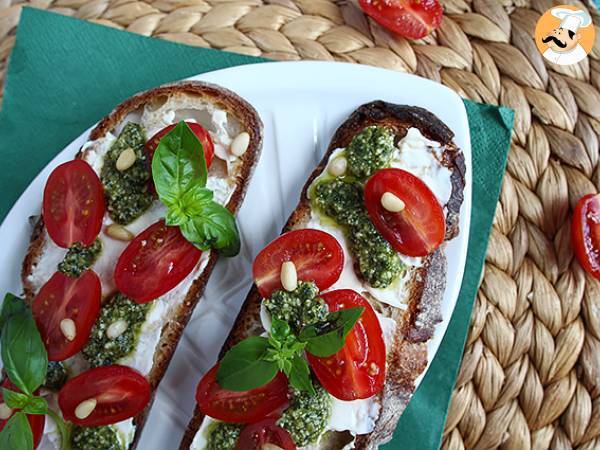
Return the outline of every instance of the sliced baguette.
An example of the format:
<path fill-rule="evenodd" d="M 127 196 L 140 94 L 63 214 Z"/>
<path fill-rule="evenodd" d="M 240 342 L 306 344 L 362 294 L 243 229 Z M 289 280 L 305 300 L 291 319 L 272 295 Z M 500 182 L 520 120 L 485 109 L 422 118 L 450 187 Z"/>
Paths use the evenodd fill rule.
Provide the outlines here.
<path fill-rule="evenodd" d="M 415 381 L 427 366 L 427 342 L 433 335 L 435 327 L 442 319 L 440 307 L 446 285 L 446 260 L 442 246 L 425 259 L 423 264 L 415 273 L 407 287 L 410 291 L 407 310 L 388 307 L 370 298 L 376 310 L 394 319 L 397 325 L 394 341 L 387 355 L 387 373 L 384 391 L 377 397 L 381 405 L 380 414 L 371 433 L 357 436 L 354 443 L 356 449 L 374 449 L 391 439 L 399 418 L 409 401 L 415 389 Z M 311 215 L 308 190 L 312 182 L 325 170 L 330 156 L 335 149 L 347 147 L 353 136 L 367 126 L 377 124 L 390 127 L 395 131 L 396 139 L 403 137 L 409 128 L 416 127 L 427 138 L 444 145 L 443 163 L 451 172 L 452 193 L 445 209 L 447 226 L 446 240 L 452 239 L 459 233 L 459 213 L 463 198 L 465 167 L 464 156 L 454 143 L 452 131 L 433 114 L 421 108 L 375 101 L 361 106 L 338 128 L 323 158 L 304 186 L 298 206 L 291 215 L 282 232 L 306 227 Z M 221 358 L 230 347 L 245 338 L 263 332 L 260 316 L 261 297 L 257 289 L 253 286 L 221 351 Z M 197 407 L 184 435 L 180 450 L 188 450 L 205 417 Z M 340 449 L 353 440 L 349 433 L 330 432 L 320 443 L 319 448 L 330 450 Z"/>
<path fill-rule="evenodd" d="M 233 178 L 233 190 L 226 205 L 229 210 L 236 213 L 241 205 L 261 152 L 263 139 L 263 125 L 257 112 L 250 104 L 233 92 L 213 84 L 191 81 L 166 85 L 138 94 L 120 104 L 91 131 L 89 140 L 93 141 L 102 138 L 112 131 L 131 113 L 149 104 L 160 104 L 171 96 L 186 96 L 195 101 L 210 103 L 225 111 L 237 121 L 241 130 L 247 132 L 250 136 L 248 149 L 241 157 L 233 173 L 227 176 Z M 163 377 L 187 322 L 204 290 L 218 257 L 218 253 L 212 250 L 205 267 L 199 271 L 191 286 L 182 298 L 177 299 L 178 306 L 172 309 L 162 329 L 159 341 L 155 349 L 152 367 L 147 377 L 154 393 Z M 27 300 L 31 303 L 36 292 L 30 277 L 41 258 L 48 238 L 41 215 L 34 228 L 28 251 L 22 266 L 22 281 Z M 151 407 L 152 401 L 144 411 L 134 418 L 135 436 L 128 449 L 134 449 L 139 441 L 143 426 Z M 215 157 L 210 173 L 225 176 L 226 172 L 225 163 Z M 81 150 L 76 157 L 82 158 L 83 154 Z"/>

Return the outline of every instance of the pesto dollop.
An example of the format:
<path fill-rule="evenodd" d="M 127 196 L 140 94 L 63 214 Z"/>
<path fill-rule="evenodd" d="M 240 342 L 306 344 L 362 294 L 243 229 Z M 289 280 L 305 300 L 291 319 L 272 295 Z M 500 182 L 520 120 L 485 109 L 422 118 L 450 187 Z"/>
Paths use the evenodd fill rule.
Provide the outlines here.
<path fill-rule="evenodd" d="M 320 385 L 315 385 L 315 395 L 305 392 L 298 391 L 293 388 L 292 393 L 293 396 L 290 408 L 286 409 L 277 423 L 289 432 L 293 439 L 297 447 L 302 447 L 310 444 L 316 442 L 320 435 L 324 432 L 330 416 L 332 406 L 330 397 L 326 390 Z"/>
<path fill-rule="evenodd" d="M 44 387 L 51 390 L 56 391 L 60 390 L 67 380 L 68 375 L 65 367 L 62 362 L 52 361 L 48 361 L 48 367 L 44 384 Z"/>
<path fill-rule="evenodd" d="M 314 190 L 313 203 L 322 213 L 334 219 L 339 225 L 343 226 L 349 241 L 350 250 L 356 256 L 359 270 L 365 280 L 372 286 L 376 288 L 385 288 L 391 285 L 403 270 L 403 266 L 398 255 L 391 246 L 378 232 L 370 219 L 363 200 L 363 188 L 361 184 L 355 181 L 337 178 L 318 183 Z"/>
<path fill-rule="evenodd" d="M 365 128 L 354 137 L 346 149 L 346 154 L 348 162 L 348 169 L 351 174 L 358 179 L 363 180 L 369 177 L 376 171 L 389 165 L 394 149 L 394 135 L 391 129 L 379 126 L 370 126 Z"/>
<path fill-rule="evenodd" d="M 305 326 L 318 322 L 325 319 L 328 313 L 328 309 L 324 301 L 318 297 L 319 290 L 314 282 L 300 282 L 295 290 L 291 292 L 280 290 L 275 291 L 264 303 L 271 316 L 288 323 L 294 332 L 297 333 Z"/>
<path fill-rule="evenodd" d="M 121 448 L 116 431 L 110 426 L 95 427 L 91 428 L 85 427 L 75 426 L 73 430 L 71 440 L 72 450 L 121 450 Z"/>
<path fill-rule="evenodd" d="M 136 303 L 120 293 L 116 293 L 102 308 L 99 317 L 93 327 L 87 344 L 82 351 L 84 357 L 92 367 L 98 367 L 113 364 L 130 353 L 134 348 L 138 338 L 141 327 L 151 306 L 151 303 L 141 304 Z M 111 339 L 105 334 L 108 327 L 118 320 L 124 320 L 127 324 L 127 329 L 115 339 Z"/>
<path fill-rule="evenodd" d="M 101 174 L 101 178 L 104 188 L 108 212 L 111 218 L 116 222 L 123 225 L 127 225 L 140 216 L 152 204 L 153 196 L 149 188 L 149 182 L 151 175 L 145 149 L 145 138 L 141 125 L 129 122 L 125 126 L 105 156 Z M 116 163 L 121 153 L 128 148 L 133 149 L 136 155 L 136 161 L 131 167 L 123 171 L 117 170 Z"/>
<path fill-rule="evenodd" d="M 242 429 L 242 425 L 222 422 L 219 422 L 211 428 L 207 437 L 207 450 L 234 450 L 236 446 L 236 443 Z"/>
<path fill-rule="evenodd" d="M 86 270 L 92 266 L 99 256 L 102 250 L 102 242 L 97 238 L 91 246 L 86 247 L 79 243 L 77 243 L 70 247 L 62 262 L 59 263 L 58 268 L 59 271 L 73 278 L 77 278 Z"/>

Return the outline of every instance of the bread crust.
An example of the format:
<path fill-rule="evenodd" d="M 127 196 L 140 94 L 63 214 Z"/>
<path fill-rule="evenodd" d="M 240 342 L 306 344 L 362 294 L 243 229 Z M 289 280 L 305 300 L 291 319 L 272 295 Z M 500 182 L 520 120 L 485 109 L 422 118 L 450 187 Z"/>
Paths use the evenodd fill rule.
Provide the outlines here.
<path fill-rule="evenodd" d="M 249 133 L 250 137 L 248 149 L 242 156 L 239 169 L 235 175 L 234 190 L 226 206 L 233 214 L 237 213 L 246 193 L 249 183 L 260 156 L 263 142 L 263 124 L 256 110 L 247 102 L 232 91 L 210 83 L 194 81 L 184 81 L 165 85 L 138 94 L 124 101 L 98 123 L 90 133 L 89 140 L 99 139 L 112 130 L 131 112 L 150 102 L 176 94 L 190 95 L 213 104 L 237 119 L 241 129 Z M 133 450 L 137 447 L 145 421 L 151 408 L 156 390 L 167 369 L 185 327 L 197 303 L 203 292 L 218 258 L 217 251 L 211 251 L 206 266 L 198 278 L 194 280 L 184 299 L 174 311 L 163 328 L 153 358 L 153 366 L 147 377 L 152 389 L 152 399 L 144 411 L 133 419 L 136 427 L 135 436 L 128 449 Z M 45 238 L 43 218 L 41 216 L 34 227 L 27 254 L 22 265 L 22 281 L 27 301 L 32 302 L 34 295 L 34 290 L 28 278 L 43 250 Z M 75 158 L 82 158 L 81 149 Z"/>

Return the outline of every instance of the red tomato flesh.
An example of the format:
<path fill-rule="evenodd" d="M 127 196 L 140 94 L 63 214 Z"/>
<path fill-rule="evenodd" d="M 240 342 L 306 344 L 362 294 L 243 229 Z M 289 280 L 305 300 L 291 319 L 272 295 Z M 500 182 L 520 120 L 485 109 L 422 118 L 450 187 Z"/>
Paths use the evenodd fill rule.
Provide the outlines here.
<path fill-rule="evenodd" d="M 80 159 L 76 159 L 60 165 L 50 174 L 44 190 L 42 214 L 47 231 L 52 240 L 60 247 L 67 248 L 78 242 L 85 246 L 91 245 L 99 234 L 105 209 L 103 187 L 100 179 L 88 163 Z"/>
<path fill-rule="evenodd" d="M 198 123 L 186 121 L 186 123 L 194 133 L 202 145 L 207 168 L 211 166 L 214 154 L 214 144 L 208 131 Z M 149 161 L 151 162 L 157 147 L 161 138 L 174 128 L 178 124 L 172 124 L 158 132 L 145 144 L 149 154 Z"/>
<path fill-rule="evenodd" d="M 262 296 L 266 299 L 274 291 L 282 288 L 280 276 L 282 263 L 293 260 L 299 281 L 314 281 L 320 290 L 325 290 L 337 281 L 342 271 L 344 262 L 343 250 L 335 238 L 326 232 L 314 229 L 302 229 L 285 233 L 266 246 L 256 257 L 253 264 L 253 278 Z"/>
<path fill-rule="evenodd" d="M 444 213 L 442 207 L 431 190 L 418 178 L 406 171 L 399 169 L 383 169 L 376 172 L 367 182 L 365 186 L 365 202 L 370 218 L 377 229 L 396 251 L 409 256 L 425 256 L 435 250 L 444 240 L 446 228 Z M 401 211 L 396 213 L 388 211 L 382 206 L 381 199 L 385 192 L 392 193 L 404 202 L 405 208 Z"/>
<path fill-rule="evenodd" d="M 101 283 L 99 277 L 91 270 L 87 270 L 77 278 L 72 278 L 60 272 L 56 272 L 42 287 L 33 301 L 32 310 L 33 315 L 48 353 L 48 360 L 53 361 L 62 361 L 72 356 L 80 351 L 88 341 L 91 329 L 98 317 L 101 305 Z M 65 319 L 71 319 L 75 324 L 75 336 L 70 341 L 61 330 L 60 322 Z"/>
<path fill-rule="evenodd" d="M 149 302 L 168 292 L 180 283 L 192 270 L 198 262 L 202 252 L 184 238 L 178 227 L 167 226 L 164 220 L 160 220 L 142 232 L 131 241 L 120 256 L 115 269 L 114 278 L 118 290 L 128 297 L 140 304 Z"/>
<path fill-rule="evenodd" d="M 30 425 L 33 434 L 34 450 L 38 447 L 43 435 L 43 433 L 45 426 L 45 415 L 40 415 L 28 414 L 27 419 Z M 0 387 L 16 392 L 21 392 L 9 379 L 5 379 L 2 383 Z M 14 413 L 18 412 L 20 410 L 14 410 L 10 417 L 6 419 L 0 419 L 0 432 L 1 432 Z M 4 403 L 3 392 L 0 388 L 0 403 Z"/>
<path fill-rule="evenodd" d="M 600 280 L 600 195 L 589 194 L 583 197 L 577 204 L 574 211 L 571 230 L 572 234 L 572 242 L 575 253 L 579 262 L 586 271 L 596 278 Z"/>
<path fill-rule="evenodd" d="M 110 365 L 91 369 L 69 380 L 59 392 L 58 400 L 60 409 L 65 419 L 79 425 L 90 427 L 95 427 L 113 424 L 139 414 L 150 401 L 151 389 L 149 384 L 145 377 L 138 372 L 128 367 L 117 365 Z M 83 402 L 92 399 L 96 400 L 96 406 L 88 416 L 82 419 L 78 418 L 75 413 L 78 406 Z"/>
<path fill-rule="evenodd" d="M 443 13 L 443 9 L 438 0 L 359 0 L 360 7 L 378 23 L 392 31 L 410 39 L 419 39 L 425 37 L 440 25 Z"/>
<path fill-rule="evenodd" d="M 218 363 L 201 379 L 196 392 L 196 399 L 201 411 L 206 415 L 221 421 L 237 423 L 255 423 L 265 418 L 280 414 L 288 406 L 288 383 L 287 378 L 283 373 L 279 372 L 272 381 L 261 387 L 243 392 L 238 392 L 226 390 L 220 387 L 216 379 L 216 375 L 218 368 Z"/>
<path fill-rule="evenodd" d="M 307 357 L 315 374 L 325 389 L 332 395 L 337 398 L 345 401 L 368 398 L 380 392 L 384 385 L 386 365 L 386 350 L 381 327 L 378 319 L 373 309 L 367 300 L 353 290 L 346 289 L 332 291 L 321 295 L 327 304 L 331 312 L 354 307 L 365 307 L 364 312 L 347 337 L 344 347 L 334 355 L 322 359 L 307 352 Z"/>
<path fill-rule="evenodd" d="M 272 444 L 284 450 L 296 450 L 296 446 L 289 432 L 277 425 L 275 419 L 267 419 L 260 422 L 246 426 L 242 431 L 238 439 L 235 450 L 263 450 L 263 445 L 268 444 Z"/>

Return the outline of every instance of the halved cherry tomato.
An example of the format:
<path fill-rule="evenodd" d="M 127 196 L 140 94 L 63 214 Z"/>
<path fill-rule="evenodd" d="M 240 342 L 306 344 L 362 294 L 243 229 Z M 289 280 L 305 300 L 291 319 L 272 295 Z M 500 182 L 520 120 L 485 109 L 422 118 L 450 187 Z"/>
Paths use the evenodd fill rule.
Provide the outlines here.
<path fill-rule="evenodd" d="M 439 26 L 442 19 L 443 9 L 438 0 L 359 0 L 360 6 L 366 13 L 383 26 L 394 32 L 411 39 L 419 39 L 426 36 Z"/>
<path fill-rule="evenodd" d="M 214 153 L 214 145 L 212 140 L 208 131 L 199 124 L 194 122 L 186 122 L 186 123 L 198 138 L 202 145 L 206 162 L 207 168 L 211 165 Z M 151 162 L 155 151 L 161 138 L 174 128 L 177 124 L 172 124 L 158 132 L 145 144 L 149 154 L 149 161 Z"/>
<path fill-rule="evenodd" d="M 367 182 L 365 186 L 365 202 L 370 218 L 377 229 L 381 234 L 392 246 L 396 251 L 409 256 L 425 256 L 433 251 L 443 242 L 445 235 L 445 219 L 442 207 L 431 190 L 420 179 L 408 172 L 400 169 L 383 169 L 376 172 Z M 390 192 L 403 201 L 405 205 L 403 210 L 396 213 L 388 211 L 382 206 L 381 199 L 386 192 Z"/>
<path fill-rule="evenodd" d="M 378 319 L 373 309 L 367 300 L 353 290 L 346 289 L 333 291 L 320 295 L 327 304 L 331 312 L 354 307 L 364 307 L 365 310 L 347 337 L 344 347 L 334 355 L 324 358 L 320 358 L 307 353 L 307 357 L 315 374 L 325 389 L 336 398 L 347 401 L 368 398 L 380 392 L 384 385 L 386 365 L 386 350 L 381 327 Z"/>
<path fill-rule="evenodd" d="M 91 329 L 98 317 L 101 305 L 101 283 L 99 277 L 91 270 L 86 270 L 77 278 L 72 278 L 60 272 L 56 272 L 42 287 L 34 300 L 32 307 L 33 315 L 48 353 L 48 360 L 53 361 L 62 361 L 79 352 L 88 341 Z M 74 336 L 67 337 L 61 329 L 69 329 L 61 326 L 61 322 L 67 318 L 74 322 Z"/>
<path fill-rule="evenodd" d="M 184 238 L 178 227 L 167 226 L 163 220 L 159 220 L 142 232 L 131 241 L 120 256 L 115 269 L 114 277 L 117 288 L 122 293 L 138 303 L 146 303 L 159 297 L 177 286 L 192 270 L 198 262 L 202 252 Z"/>
<path fill-rule="evenodd" d="M 51 173 L 47 181 L 44 192 L 42 214 L 47 231 L 52 240 L 60 247 L 67 248 L 78 242 L 85 246 L 91 245 L 100 232 L 105 208 L 103 189 L 100 179 L 88 163 L 80 159 L 76 159 L 60 165 Z"/>
<path fill-rule="evenodd" d="M 571 228 L 573 245 L 576 256 L 583 268 L 594 277 L 600 279 L 600 195 L 589 194 L 580 199 L 575 208 L 573 215 L 573 219 Z"/>
<path fill-rule="evenodd" d="M 260 422 L 246 426 L 242 431 L 238 439 L 235 450 L 263 450 L 265 444 L 272 444 L 283 450 L 296 450 L 296 446 L 289 432 L 277 425 L 275 419 L 267 419 Z"/>
<path fill-rule="evenodd" d="M 65 419 L 79 425 L 90 427 L 95 427 L 113 424 L 134 416 L 142 412 L 150 400 L 151 388 L 145 377 L 135 370 L 125 366 L 114 365 L 91 369 L 69 380 L 62 388 L 59 393 L 58 400 L 60 409 Z M 90 400 L 96 403 L 87 417 L 82 418 L 81 409 L 77 415 L 76 410 L 83 402 Z"/>
<path fill-rule="evenodd" d="M 204 375 L 197 388 L 196 399 L 201 411 L 206 415 L 221 421 L 239 423 L 252 423 L 257 422 L 267 417 L 279 416 L 288 403 L 288 383 L 287 378 L 283 373 L 279 372 L 272 381 L 261 387 L 243 392 L 238 392 L 226 390 L 220 387 L 216 379 L 216 375 L 218 368 L 218 364 Z"/>
<path fill-rule="evenodd" d="M 266 246 L 256 257 L 253 264 L 253 278 L 261 294 L 265 298 L 269 297 L 274 290 L 281 289 L 281 265 L 287 261 L 293 261 L 297 271 L 298 281 L 314 281 L 320 290 L 325 290 L 337 281 L 342 271 L 344 262 L 344 256 L 342 248 L 335 238 L 326 232 L 314 229 L 302 229 L 285 233 Z"/>
<path fill-rule="evenodd" d="M 45 415 L 30 414 L 26 415 L 33 434 L 34 450 L 38 447 L 43 435 L 43 433 L 45 426 Z M 7 378 L 2 383 L 0 387 L 16 392 L 22 392 Z M 14 413 L 20 411 L 15 409 L 9 418 L 5 419 L 0 419 L 0 431 L 2 431 L 8 421 Z M 4 403 L 3 392 L 0 388 L 0 403 Z"/>

